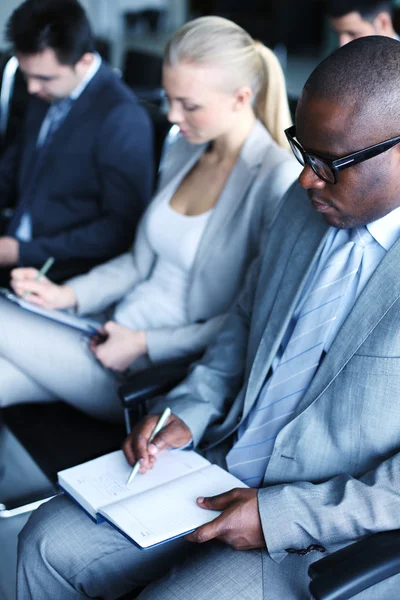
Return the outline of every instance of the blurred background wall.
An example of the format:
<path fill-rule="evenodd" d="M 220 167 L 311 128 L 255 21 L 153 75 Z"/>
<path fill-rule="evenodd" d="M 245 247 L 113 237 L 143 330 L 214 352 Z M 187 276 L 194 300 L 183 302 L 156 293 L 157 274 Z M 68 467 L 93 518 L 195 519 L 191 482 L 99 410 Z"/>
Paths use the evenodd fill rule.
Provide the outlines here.
<path fill-rule="evenodd" d="M 169 34 L 189 19 L 202 15 L 215 14 L 227 17 L 242 25 L 254 37 L 261 40 L 273 49 L 281 61 L 286 77 L 289 96 L 295 102 L 306 79 L 318 62 L 336 46 L 336 40 L 329 26 L 325 13 L 325 0 L 81 0 L 89 15 L 98 41 L 98 49 L 105 60 L 118 69 L 124 79 L 136 92 L 147 100 L 161 102 L 161 66 L 163 49 Z M 0 0 L 0 73 L 9 52 L 4 39 L 4 27 L 9 14 L 20 4 L 20 0 Z M 394 19 L 400 31 L 400 0 L 393 0 L 394 6 L 399 7 Z"/>

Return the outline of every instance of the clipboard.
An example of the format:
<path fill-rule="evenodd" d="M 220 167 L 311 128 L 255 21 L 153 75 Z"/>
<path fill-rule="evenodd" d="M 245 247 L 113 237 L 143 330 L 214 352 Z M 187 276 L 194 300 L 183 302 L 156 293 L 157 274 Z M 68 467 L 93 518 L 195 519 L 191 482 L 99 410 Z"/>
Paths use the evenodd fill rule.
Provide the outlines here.
<path fill-rule="evenodd" d="M 98 336 L 102 338 L 105 336 L 99 331 L 102 325 L 94 320 L 86 319 L 82 318 L 61 310 L 46 309 L 22 299 L 14 294 L 6 288 L 0 288 L 0 296 L 18 306 L 22 309 L 41 316 L 53 321 L 69 327 L 78 331 L 89 337 Z"/>

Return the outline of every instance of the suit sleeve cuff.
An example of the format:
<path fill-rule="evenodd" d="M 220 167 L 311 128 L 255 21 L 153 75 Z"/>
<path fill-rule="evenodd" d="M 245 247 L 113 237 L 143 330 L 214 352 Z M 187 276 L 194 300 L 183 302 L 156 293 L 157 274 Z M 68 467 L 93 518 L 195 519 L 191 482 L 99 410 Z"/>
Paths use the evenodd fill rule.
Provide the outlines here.
<path fill-rule="evenodd" d="M 43 251 L 37 243 L 33 242 L 29 242 L 19 241 L 19 262 L 20 266 L 33 266 L 37 267 L 42 265 L 49 256 L 45 256 Z"/>

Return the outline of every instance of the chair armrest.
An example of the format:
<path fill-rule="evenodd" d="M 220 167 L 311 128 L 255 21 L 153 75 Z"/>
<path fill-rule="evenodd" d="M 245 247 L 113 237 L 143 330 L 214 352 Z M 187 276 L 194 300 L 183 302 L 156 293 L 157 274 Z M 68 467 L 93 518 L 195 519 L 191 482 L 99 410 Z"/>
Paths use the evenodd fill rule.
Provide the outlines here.
<path fill-rule="evenodd" d="M 153 366 L 133 375 L 132 380 L 120 386 L 119 391 L 119 395 L 124 408 L 131 409 L 137 407 L 138 404 L 142 404 L 147 400 L 149 400 L 156 396 L 164 394 L 168 392 L 181 382 L 186 376 L 189 369 L 190 363 L 187 361 L 172 362 Z"/>
<path fill-rule="evenodd" d="M 346 600 L 366 589 L 400 572 L 400 529 L 376 534 L 346 547 L 311 564 L 308 573 L 312 581 L 310 585 L 310 591 L 314 600 Z"/>

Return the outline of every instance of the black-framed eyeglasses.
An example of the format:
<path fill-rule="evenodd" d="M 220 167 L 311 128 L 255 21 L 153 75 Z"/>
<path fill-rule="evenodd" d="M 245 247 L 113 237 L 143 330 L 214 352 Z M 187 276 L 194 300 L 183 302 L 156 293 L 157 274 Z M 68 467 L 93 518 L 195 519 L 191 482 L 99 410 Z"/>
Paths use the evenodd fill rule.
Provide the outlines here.
<path fill-rule="evenodd" d="M 324 181 L 331 184 L 336 184 L 338 181 L 338 172 L 344 169 L 362 162 L 378 155 L 388 150 L 400 142 L 400 135 L 350 154 L 339 159 L 333 160 L 312 153 L 306 152 L 295 138 L 296 136 L 296 127 L 293 126 L 285 130 L 285 133 L 293 153 L 296 158 L 303 167 L 308 163 L 317 176 Z"/>

